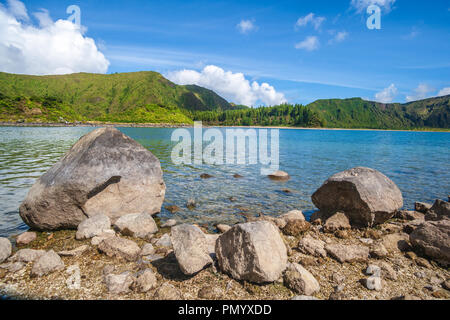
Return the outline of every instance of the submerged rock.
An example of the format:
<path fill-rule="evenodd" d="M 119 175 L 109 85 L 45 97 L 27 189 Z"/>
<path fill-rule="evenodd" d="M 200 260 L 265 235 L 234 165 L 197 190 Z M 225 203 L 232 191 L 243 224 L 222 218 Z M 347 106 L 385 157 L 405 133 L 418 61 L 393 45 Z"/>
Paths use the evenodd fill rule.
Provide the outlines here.
<path fill-rule="evenodd" d="M 128 236 L 145 239 L 151 235 L 158 232 L 158 228 L 154 220 L 150 214 L 146 213 L 139 214 L 131 214 L 125 215 L 121 217 L 115 222 L 114 227 L 118 229 L 124 236 Z"/>
<path fill-rule="evenodd" d="M 37 236 L 35 232 L 26 232 L 19 235 L 16 240 L 16 244 L 19 245 L 26 245 L 36 240 Z"/>
<path fill-rule="evenodd" d="M 165 186 L 159 160 L 149 151 L 135 141 L 113 128 L 103 128 L 95 130 L 81 138 L 60 161 L 59 161 L 34 184 L 20 207 L 20 215 L 26 224 L 38 230 L 54 230 L 64 228 L 75 228 L 88 217 L 103 213 L 107 215 L 114 220 L 123 215 L 138 212 L 158 213 L 164 200 Z"/>
<path fill-rule="evenodd" d="M 52 250 L 50 250 L 37 259 L 32 268 L 31 272 L 31 276 L 38 277 L 46 275 L 50 273 L 64 269 L 64 263 L 61 259 L 58 254 L 57 254 Z"/>
<path fill-rule="evenodd" d="M 85 220 L 78 225 L 76 236 L 76 240 L 90 239 L 101 234 L 106 230 L 110 230 L 111 224 L 110 218 L 107 215 L 99 214 Z"/>
<path fill-rule="evenodd" d="M 12 246 L 10 241 L 6 238 L 0 238 L 0 263 L 2 263 L 8 258 L 9 258 L 12 252 Z"/>
<path fill-rule="evenodd" d="M 125 259 L 129 261 L 136 261 L 140 254 L 141 250 L 138 245 L 134 242 L 130 240 L 117 237 L 112 237 L 102 241 L 99 245 L 98 248 L 100 251 L 111 257 L 116 257 Z"/>
<path fill-rule="evenodd" d="M 273 282 L 280 278 L 282 272 L 286 269 L 287 259 L 287 250 L 278 230 L 272 223 L 265 221 L 259 221 L 235 225 L 227 232 L 221 235 L 216 242 L 216 253 L 218 260 L 220 269 L 225 272 L 230 274 L 234 279 L 251 281 L 249 282 L 262 283 Z"/>
<path fill-rule="evenodd" d="M 446 264 L 450 264 L 450 220 L 444 219 L 439 221 L 425 222 L 409 235 L 410 239 L 413 246 L 421 251 L 428 256 Z"/>
<path fill-rule="evenodd" d="M 401 192 L 394 182 L 378 171 L 370 168 L 357 167 L 343 172 L 338 173 L 329 178 L 312 196 L 312 201 L 321 212 L 329 216 L 338 211 L 343 211 L 349 219 L 352 225 L 363 226 L 371 226 L 382 223 L 391 218 L 397 210 L 403 206 L 403 198 Z"/>
<path fill-rule="evenodd" d="M 286 181 L 290 179 L 290 178 L 289 174 L 283 171 L 278 170 L 278 171 L 273 172 L 273 173 L 268 175 L 269 178 L 273 180 L 284 181 Z"/>

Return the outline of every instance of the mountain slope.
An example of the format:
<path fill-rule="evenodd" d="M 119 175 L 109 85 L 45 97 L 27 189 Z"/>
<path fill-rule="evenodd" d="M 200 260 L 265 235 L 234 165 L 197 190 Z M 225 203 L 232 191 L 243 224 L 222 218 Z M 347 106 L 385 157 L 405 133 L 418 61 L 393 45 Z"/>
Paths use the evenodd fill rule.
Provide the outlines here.
<path fill-rule="evenodd" d="M 188 123 L 192 121 L 189 117 L 189 111 L 223 110 L 234 109 L 227 101 L 210 90 L 195 86 L 180 86 L 171 82 L 156 72 L 137 72 L 133 73 L 114 74 L 108 75 L 83 73 L 58 76 L 31 76 L 0 73 L 0 120 L 5 119 L 16 120 L 20 119 L 50 121 L 56 121 L 60 118 L 70 121 L 75 120 L 86 120 L 124 122 L 163 122 Z"/>

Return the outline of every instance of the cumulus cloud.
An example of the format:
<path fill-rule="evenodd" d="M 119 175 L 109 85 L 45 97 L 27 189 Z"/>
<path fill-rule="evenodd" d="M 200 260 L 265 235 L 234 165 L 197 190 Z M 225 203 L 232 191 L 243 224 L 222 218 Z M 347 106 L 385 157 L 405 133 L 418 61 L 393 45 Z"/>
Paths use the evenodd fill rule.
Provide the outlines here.
<path fill-rule="evenodd" d="M 334 38 L 329 41 L 330 44 L 334 43 L 338 43 L 343 41 L 347 39 L 349 35 L 349 33 L 345 31 L 340 31 L 342 32 L 337 32 L 334 37 Z"/>
<path fill-rule="evenodd" d="M 391 11 L 394 4 L 395 4 L 396 0 L 351 0 L 351 7 L 352 7 L 359 13 L 366 12 L 367 8 L 371 5 L 377 5 L 386 12 L 390 12 Z"/>
<path fill-rule="evenodd" d="M 309 51 L 313 51 L 319 48 L 320 43 L 318 37 L 314 36 L 309 36 L 304 40 L 296 44 L 295 47 L 297 49 L 303 49 Z"/>
<path fill-rule="evenodd" d="M 446 88 L 441 89 L 438 94 L 438 96 L 443 96 L 450 95 L 450 87 L 446 87 Z"/>
<path fill-rule="evenodd" d="M 167 74 L 167 78 L 173 82 L 181 85 L 194 84 L 210 89 L 214 91 L 228 100 L 242 105 L 252 106 L 260 102 L 267 105 L 275 105 L 287 102 L 283 94 L 276 91 L 275 88 L 267 83 L 258 84 L 255 80 L 251 84 L 242 73 L 234 73 L 230 71 L 226 71 L 219 67 L 212 65 L 208 65 L 200 72 L 193 70 L 188 70 L 172 71 Z"/>
<path fill-rule="evenodd" d="M 418 87 L 414 89 L 413 93 L 409 95 L 406 97 L 406 101 L 410 102 L 413 101 L 421 100 L 430 97 L 429 93 L 435 90 L 426 84 L 419 84 L 419 86 Z"/>
<path fill-rule="evenodd" d="M 237 26 L 238 29 L 242 34 L 246 34 L 252 31 L 256 30 L 256 26 L 255 25 L 252 21 L 248 20 L 241 20 L 241 21 Z"/>
<path fill-rule="evenodd" d="M 398 91 L 394 84 L 391 84 L 390 86 L 375 94 L 375 99 L 377 102 L 386 103 L 391 103 L 394 99 L 398 92 Z"/>
<path fill-rule="evenodd" d="M 318 30 L 322 24 L 326 19 L 327 18 L 323 17 L 315 16 L 314 12 L 309 14 L 303 17 L 301 17 L 297 20 L 296 27 L 303 27 L 309 24 L 310 23 L 313 25 L 316 30 Z"/>
<path fill-rule="evenodd" d="M 79 72 L 106 73 L 110 63 L 98 49 L 94 40 L 83 35 L 82 29 L 67 20 L 58 20 L 54 23 L 48 11 L 44 9 L 33 14 L 40 26 L 34 26 L 31 22 L 24 4 L 17 0 L 8 0 L 8 7 L 0 6 L 0 71 L 11 73 L 40 75 L 49 74 L 63 74 Z"/>

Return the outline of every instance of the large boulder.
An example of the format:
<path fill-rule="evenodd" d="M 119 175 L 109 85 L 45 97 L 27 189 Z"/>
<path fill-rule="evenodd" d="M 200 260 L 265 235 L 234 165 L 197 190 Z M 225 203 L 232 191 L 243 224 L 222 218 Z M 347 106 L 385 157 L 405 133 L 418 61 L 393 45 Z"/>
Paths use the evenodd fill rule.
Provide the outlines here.
<path fill-rule="evenodd" d="M 380 224 L 391 218 L 397 210 L 403 207 L 403 198 L 401 192 L 394 182 L 378 171 L 373 169 L 361 167 L 357 167 L 343 172 L 338 173 L 329 178 L 312 196 L 312 200 L 321 213 L 330 216 L 339 211 L 343 211 L 348 217 L 352 225 L 364 227 Z"/>
<path fill-rule="evenodd" d="M 176 226 L 171 229 L 171 239 L 173 246 L 175 255 L 182 272 L 187 275 L 192 275 L 202 270 L 206 266 L 213 262 L 209 253 L 207 239 L 205 235 L 198 227 L 191 225 L 184 224 Z"/>
<path fill-rule="evenodd" d="M 410 240 L 413 246 L 422 251 L 428 256 L 446 264 L 450 264 L 450 220 L 446 219 L 438 221 L 425 222 L 410 234 Z"/>
<path fill-rule="evenodd" d="M 275 281 L 280 278 L 287 265 L 287 250 L 285 245 L 277 228 L 271 223 L 267 221 L 258 221 L 236 225 L 219 237 L 216 243 L 216 254 L 220 269 L 238 280 L 245 280 L 257 283 L 266 283 Z"/>
<path fill-rule="evenodd" d="M 97 214 L 106 214 L 114 221 L 122 215 L 139 212 L 146 212 L 153 214 L 160 212 L 165 194 L 165 186 L 159 160 L 149 151 L 132 139 L 113 128 L 103 128 L 95 130 L 84 136 L 71 148 L 69 152 L 41 177 L 37 181 L 30 190 L 26 198 L 20 207 L 20 215 L 26 224 L 35 229 L 42 230 L 52 230 L 64 228 L 75 228 L 84 220 Z"/>

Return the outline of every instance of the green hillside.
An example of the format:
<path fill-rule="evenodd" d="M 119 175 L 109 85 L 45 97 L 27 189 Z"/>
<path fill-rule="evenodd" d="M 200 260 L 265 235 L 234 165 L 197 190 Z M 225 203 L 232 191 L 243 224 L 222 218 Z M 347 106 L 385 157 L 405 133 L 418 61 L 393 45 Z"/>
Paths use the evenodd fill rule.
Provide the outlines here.
<path fill-rule="evenodd" d="M 155 72 L 138 72 L 134 73 L 113 74 L 109 75 L 83 73 L 59 76 L 31 76 L 0 73 L 0 121 L 13 121 L 24 120 L 28 122 L 41 121 L 41 122 L 80 121 L 122 122 L 149 123 L 191 123 L 190 111 L 222 110 L 234 109 L 228 102 L 210 90 L 195 86 L 182 86 L 176 85 Z"/>

